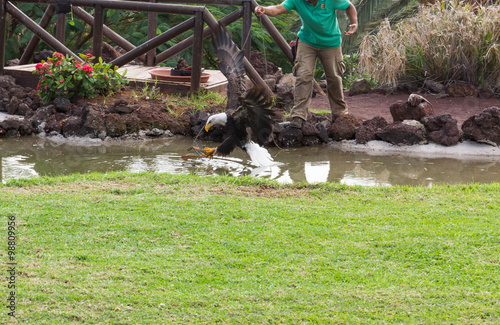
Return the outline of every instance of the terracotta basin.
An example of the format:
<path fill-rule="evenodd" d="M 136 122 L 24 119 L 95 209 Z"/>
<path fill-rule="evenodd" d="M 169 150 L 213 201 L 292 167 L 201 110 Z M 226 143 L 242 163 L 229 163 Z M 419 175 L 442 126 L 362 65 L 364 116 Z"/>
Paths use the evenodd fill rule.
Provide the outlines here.
<path fill-rule="evenodd" d="M 155 78 L 159 80 L 167 81 L 182 82 L 190 82 L 191 80 L 191 76 L 172 76 L 170 72 L 170 69 L 154 69 L 149 71 L 149 72 L 153 78 L 154 79 Z M 201 82 L 203 83 L 207 82 L 211 74 L 207 73 L 201 73 Z"/>

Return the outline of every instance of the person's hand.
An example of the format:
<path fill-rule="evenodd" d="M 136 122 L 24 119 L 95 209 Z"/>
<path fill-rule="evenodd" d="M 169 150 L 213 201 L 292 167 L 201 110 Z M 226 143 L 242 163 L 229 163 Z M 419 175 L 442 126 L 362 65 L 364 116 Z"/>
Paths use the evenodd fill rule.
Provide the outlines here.
<path fill-rule="evenodd" d="M 257 6 L 255 9 L 255 13 L 257 17 L 259 17 L 263 14 L 265 13 L 265 8 L 262 6 Z"/>
<path fill-rule="evenodd" d="M 347 36 L 350 36 L 354 34 L 356 32 L 358 25 L 356 24 L 350 24 L 349 26 L 349 30 L 345 32 L 346 37 Z"/>

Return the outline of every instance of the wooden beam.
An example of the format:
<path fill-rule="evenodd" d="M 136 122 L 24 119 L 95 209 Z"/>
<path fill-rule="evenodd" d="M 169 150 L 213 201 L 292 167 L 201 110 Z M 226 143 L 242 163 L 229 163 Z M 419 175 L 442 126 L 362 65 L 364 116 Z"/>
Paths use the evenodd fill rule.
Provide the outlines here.
<path fill-rule="evenodd" d="M 36 23 L 11 3 L 7 1 L 6 6 L 6 10 L 12 17 L 16 19 L 24 25 L 46 43 L 55 50 L 64 54 L 70 55 L 78 61 L 83 62 L 83 60 L 68 48 L 62 44 L 54 37 Z"/>
<path fill-rule="evenodd" d="M 40 40 L 39 36 L 33 35 L 28 44 L 20 59 L 19 65 L 27 64 L 32 57 L 37 46 Z M 39 25 L 44 29 L 47 27 L 51 20 L 55 11 L 55 5 L 48 5 L 40 21 Z"/>
<path fill-rule="evenodd" d="M 185 50 L 193 45 L 194 36 L 191 36 L 171 47 L 163 52 L 157 55 L 156 60 L 157 58 L 156 64 L 163 62 Z M 239 19 L 242 15 L 242 10 L 243 9 L 239 8 L 223 18 L 219 22 L 225 26 Z M 208 37 L 213 34 L 212 28 L 206 27 L 203 32 L 203 38 Z"/>
<path fill-rule="evenodd" d="M 121 66 L 128 63 L 132 61 L 139 56 L 154 48 L 155 48 L 164 43 L 177 36 L 194 27 L 195 22 L 195 18 L 193 17 L 174 27 L 167 31 L 144 43 L 134 49 L 119 57 L 110 62 L 112 64 L 117 66 Z"/>
<path fill-rule="evenodd" d="M 103 35 L 122 48 L 127 51 L 130 51 L 136 48 L 134 45 L 115 32 L 105 25 L 103 25 Z M 86 23 L 93 27 L 94 24 L 94 17 L 81 8 L 73 5 L 73 11 L 74 15 L 81 19 Z M 145 60 L 144 56 L 139 56 L 139 60 L 144 62 Z"/>

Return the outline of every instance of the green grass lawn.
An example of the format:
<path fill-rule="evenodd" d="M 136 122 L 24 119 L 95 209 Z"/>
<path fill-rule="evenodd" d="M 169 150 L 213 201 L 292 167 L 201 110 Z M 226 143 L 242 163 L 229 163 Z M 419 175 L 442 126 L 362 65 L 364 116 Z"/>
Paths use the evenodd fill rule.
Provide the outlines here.
<path fill-rule="evenodd" d="M 337 184 L 311 185 L 282 185 L 252 178 L 208 177 L 185 175 L 115 173 L 12 181 L 0 187 L 1 238 L 0 265 L 3 275 L 7 274 L 7 216 L 15 215 L 17 224 L 16 258 L 19 275 L 16 280 L 17 322 L 31 324 L 99 323 L 103 324 L 236 323 L 432 324 L 500 324 L 500 184 L 424 187 L 350 187 Z M 0 323 L 15 323 L 1 307 Z M 0 290 L 2 297 L 9 296 L 5 279 Z"/>

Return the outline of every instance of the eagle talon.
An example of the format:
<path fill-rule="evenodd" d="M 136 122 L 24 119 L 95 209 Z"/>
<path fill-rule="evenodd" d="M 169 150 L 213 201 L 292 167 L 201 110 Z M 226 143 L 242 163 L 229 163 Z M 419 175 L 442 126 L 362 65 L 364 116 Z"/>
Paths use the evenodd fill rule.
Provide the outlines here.
<path fill-rule="evenodd" d="M 215 155 L 217 150 L 216 148 L 212 148 L 206 147 L 202 149 L 202 148 L 197 147 L 193 146 L 192 149 L 193 149 L 200 155 L 207 158 L 212 159 L 214 155 Z"/>

